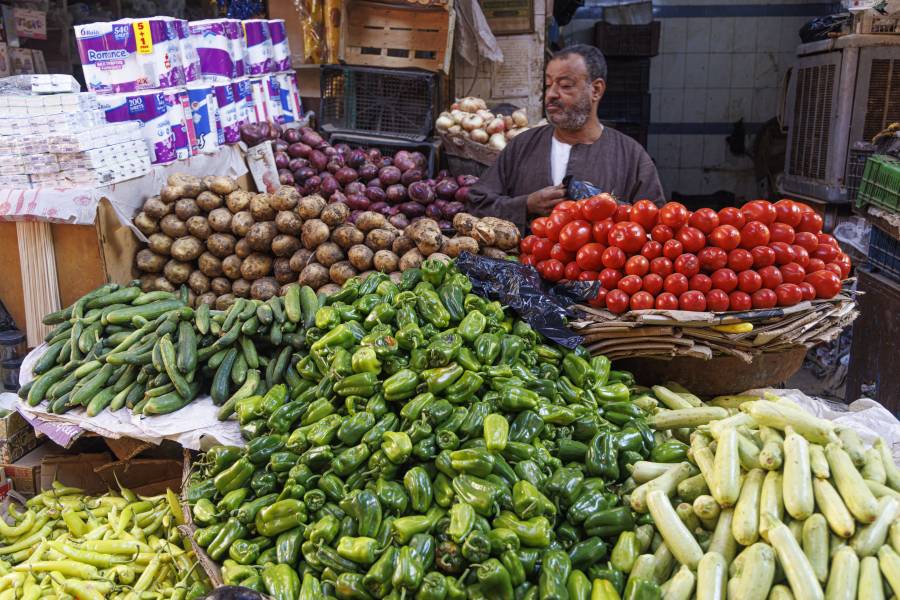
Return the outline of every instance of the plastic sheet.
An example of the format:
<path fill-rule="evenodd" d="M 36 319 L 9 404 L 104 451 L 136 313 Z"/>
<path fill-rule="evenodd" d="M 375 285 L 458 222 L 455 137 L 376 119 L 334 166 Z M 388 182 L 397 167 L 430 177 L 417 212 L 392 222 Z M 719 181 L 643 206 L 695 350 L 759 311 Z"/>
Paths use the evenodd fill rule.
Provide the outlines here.
<path fill-rule="evenodd" d="M 562 184 L 566 187 L 567 193 L 567 198 L 571 200 L 579 200 L 588 198 L 592 196 L 600 194 L 603 190 L 591 183 L 586 181 L 576 180 L 571 176 L 566 176 L 563 180 Z"/>
<path fill-rule="evenodd" d="M 583 341 L 582 337 L 572 332 L 567 326 L 566 319 L 574 315 L 568 309 L 570 305 L 595 297 L 599 287 L 599 282 L 573 282 L 551 286 L 545 285 L 535 268 L 512 261 L 494 259 L 463 252 L 456 260 L 456 267 L 472 280 L 474 293 L 499 301 L 512 309 L 533 328 L 548 338 L 572 350 Z"/>

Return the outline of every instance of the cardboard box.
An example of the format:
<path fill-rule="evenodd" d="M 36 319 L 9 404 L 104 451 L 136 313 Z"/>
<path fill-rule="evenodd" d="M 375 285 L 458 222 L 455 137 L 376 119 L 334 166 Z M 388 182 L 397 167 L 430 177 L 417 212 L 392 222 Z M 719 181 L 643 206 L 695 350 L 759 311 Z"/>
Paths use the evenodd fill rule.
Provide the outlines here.
<path fill-rule="evenodd" d="M 13 463 L 37 447 L 39 442 L 34 430 L 30 427 L 26 427 L 15 432 L 4 440 L 0 442 L 0 463 L 5 464 Z M 17 413 L 11 416 L 18 416 Z"/>
<path fill-rule="evenodd" d="M 44 457 L 56 452 L 58 447 L 53 444 L 43 444 L 11 464 L 3 464 L 3 470 L 5 475 L 12 484 L 13 489 L 25 496 L 33 496 L 40 490 L 41 476 L 41 464 Z"/>
<path fill-rule="evenodd" d="M 181 461 L 169 459 L 134 459 L 111 462 L 96 469 L 96 474 L 104 481 L 107 488 L 117 489 L 120 485 L 130 489 L 140 495 L 146 495 L 150 496 L 163 493 L 168 487 L 177 492 L 181 487 L 183 466 Z"/>
<path fill-rule="evenodd" d="M 105 451 L 100 453 L 64 454 L 51 455 L 44 457 L 41 463 L 40 484 L 39 490 L 51 489 L 53 481 L 58 481 L 64 485 L 83 489 L 88 493 L 103 493 L 109 488 L 105 480 L 96 473 L 96 469 L 111 462 L 111 455 Z"/>
<path fill-rule="evenodd" d="M 0 418 L 0 441 L 7 439 L 20 430 L 26 427 L 30 428 L 30 426 L 18 412 L 14 411 L 4 417 Z"/>

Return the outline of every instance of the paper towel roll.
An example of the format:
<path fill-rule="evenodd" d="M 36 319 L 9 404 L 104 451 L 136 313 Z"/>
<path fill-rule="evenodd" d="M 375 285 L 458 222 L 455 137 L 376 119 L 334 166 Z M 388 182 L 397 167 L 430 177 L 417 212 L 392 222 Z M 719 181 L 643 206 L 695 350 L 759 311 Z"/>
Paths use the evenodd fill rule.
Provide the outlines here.
<path fill-rule="evenodd" d="M 246 71 L 248 75 L 257 76 L 273 71 L 273 47 L 269 30 L 269 24 L 268 20 L 255 19 L 242 21 L 246 43 L 246 54 L 247 60 Z"/>
<path fill-rule="evenodd" d="M 285 22 L 283 19 L 268 20 L 270 36 L 272 45 L 272 70 L 276 72 L 285 71 L 289 71 L 292 67 L 292 63 L 291 54 L 287 37 Z"/>
<path fill-rule="evenodd" d="M 193 84 L 187 86 L 187 92 L 190 103 L 190 109 L 199 153 L 215 153 L 219 148 L 216 124 L 216 102 L 211 85 Z"/>
<path fill-rule="evenodd" d="M 173 162 L 176 158 L 175 138 L 172 130 L 168 104 L 164 92 L 149 92 L 145 93 L 119 94 L 109 94 L 98 97 L 98 104 L 105 114 L 107 122 L 117 122 L 136 121 L 140 123 L 142 136 L 147 144 L 151 162 L 156 164 Z"/>

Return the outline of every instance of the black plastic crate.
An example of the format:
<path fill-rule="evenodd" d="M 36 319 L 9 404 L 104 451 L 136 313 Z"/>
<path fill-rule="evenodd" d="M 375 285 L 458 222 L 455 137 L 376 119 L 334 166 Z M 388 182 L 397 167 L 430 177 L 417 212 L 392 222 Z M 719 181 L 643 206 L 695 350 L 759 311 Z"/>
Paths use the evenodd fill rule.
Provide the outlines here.
<path fill-rule="evenodd" d="M 320 78 L 321 102 L 318 116 L 323 130 L 328 133 L 339 132 L 403 138 L 421 142 L 429 137 L 439 110 L 440 86 L 438 74 L 418 69 L 395 69 L 338 65 L 322 65 Z"/>
<path fill-rule="evenodd" d="M 613 122 L 605 122 L 604 125 L 608 126 L 630 137 L 636 141 L 646 149 L 648 136 L 648 125 L 639 123 Z"/>
<path fill-rule="evenodd" d="M 329 136 L 329 142 L 333 145 L 340 143 L 346 143 L 352 147 L 373 148 L 378 148 L 384 156 L 392 157 L 401 150 L 422 152 L 425 156 L 427 161 L 427 174 L 429 178 L 435 174 L 438 159 L 437 152 L 439 145 L 437 140 L 426 140 L 417 142 L 390 138 L 344 133 L 335 133 Z"/>
<path fill-rule="evenodd" d="M 607 62 L 608 72 L 606 80 L 606 93 L 621 93 L 637 95 L 644 95 L 649 92 L 650 84 L 650 58 L 609 58 Z"/>
<path fill-rule="evenodd" d="M 650 94 L 638 95 L 625 93 L 611 92 L 603 95 L 598 108 L 598 116 L 601 121 L 647 124 L 650 120 Z"/>
<path fill-rule="evenodd" d="M 621 25 L 611 24 L 604 21 L 600 21 L 595 24 L 594 35 L 594 45 L 600 49 L 606 56 L 634 56 L 653 57 L 659 53 L 660 28 L 660 21 L 655 21 L 641 25 Z"/>
<path fill-rule="evenodd" d="M 867 262 L 873 270 L 882 272 L 895 280 L 900 281 L 900 242 L 876 226 L 873 226 L 871 229 Z"/>

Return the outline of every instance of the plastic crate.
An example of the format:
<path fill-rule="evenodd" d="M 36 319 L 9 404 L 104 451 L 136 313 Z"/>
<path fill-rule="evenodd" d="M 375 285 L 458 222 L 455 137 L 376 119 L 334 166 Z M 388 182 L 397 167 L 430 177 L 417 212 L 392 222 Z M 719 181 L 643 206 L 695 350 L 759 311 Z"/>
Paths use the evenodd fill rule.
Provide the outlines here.
<path fill-rule="evenodd" d="M 875 154 L 867 159 L 857 197 L 857 207 L 862 207 L 866 205 L 874 205 L 883 209 L 896 212 L 900 211 L 900 160 L 886 155 Z"/>
<path fill-rule="evenodd" d="M 619 123 L 615 122 L 609 122 L 604 124 L 630 137 L 636 141 L 646 149 L 648 136 L 648 125 L 639 123 L 627 123 L 623 122 Z"/>
<path fill-rule="evenodd" d="M 612 92 L 604 94 L 598 107 L 598 116 L 601 121 L 618 123 L 648 124 L 650 119 L 650 94 L 638 95 Z"/>
<path fill-rule="evenodd" d="M 621 93 L 637 95 L 644 95 L 648 93 L 650 85 L 650 58 L 612 58 L 607 60 L 608 73 L 606 80 L 606 93 Z"/>
<path fill-rule="evenodd" d="M 888 275 L 894 279 L 900 281 L 900 242 L 874 225 L 871 229 L 867 261 L 869 265 L 873 270 L 882 272 Z"/>
<path fill-rule="evenodd" d="M 437 74 L 417 69 L 391 69 L 368 67 L 336 65 L 322 65 L 320 78 L 321 98 L 319 117 L 322 130 L 328 133 L 350 133 L 403 138 L 415 141 L 422 141 L 429 137 L 436 117 L 440 86 Z"/>
<path fill-rule="evenodd" d="M 641 25 L 618 25 L 600 21 L 595 24 L 594 33 L 594 45 L 600 49 L 606 56 L 632 56 L 653 57 L 659 53 L 660 28 L 660 21 L 655 21 Z"/>
<path fill-rule="evenodd" d="M 875 146 L 866 142 L 856 142 L 850 149 L 847 162 L 845 178 L 845 183 L 847 191 L 847 197 L 852 201 L 856 201 L 857 195 L 862 179 L 866 163 L 869 157 L 875 153 Z"/>
<path fill-rule="evenodd" d="M 330 136 L 329 141 L 332 145 L 339 143 L 346 143 L 353 147 L 372 148 L 378 148 L 384 156 L 394 156 L 399 150 L 418 151 L 425 155 L 427 162 L 427 174 L 429 178 L 435 174 L 438 157 L 437 150 L 439 143 L 435 140 L 428 140 L 417 142 L 396 139 L 344 133 L 335 133 Z"/>

